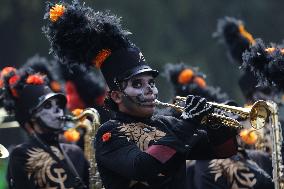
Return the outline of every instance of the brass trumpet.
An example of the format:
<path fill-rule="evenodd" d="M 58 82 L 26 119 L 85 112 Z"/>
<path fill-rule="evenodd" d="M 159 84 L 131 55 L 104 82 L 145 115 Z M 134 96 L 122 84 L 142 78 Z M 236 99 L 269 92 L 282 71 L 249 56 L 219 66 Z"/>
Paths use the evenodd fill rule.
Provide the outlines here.
<path fill-rule="evenodd" d="M 264 100 L 260 100 L 256 102 L 249 108 L 245 108 L 233 106 L 211 102 L 206 102 L 209 104 L 213 106 L 215 110 L 218 109 L 225 112 L 237 115 L 242 119 L 249 119 L 252 127 L 257 130 L 262 128 L 265 126 L 266 122 L 267 121 L 270 114 L 269 102 L 263 101 Z M 227 116 L 221 115 L 217 113 L 212 113 L 208 115 L 202 120 L 202 124 L 208 123 L 215 124 L 220 124 L 236 128 L 243 128 L 243 125 L 237 120 Z M 180 112 L 184 112 L 184 105 L 180 105 L 181 103 L 185 104 L 186 97 L 182 97 L 178 96 L 175 99 L 175 103 L 173 104 L 160 102 L 159 100 L 155 100 L 155 104 L 158 105 L 169 107 L 173 108 Z"/>

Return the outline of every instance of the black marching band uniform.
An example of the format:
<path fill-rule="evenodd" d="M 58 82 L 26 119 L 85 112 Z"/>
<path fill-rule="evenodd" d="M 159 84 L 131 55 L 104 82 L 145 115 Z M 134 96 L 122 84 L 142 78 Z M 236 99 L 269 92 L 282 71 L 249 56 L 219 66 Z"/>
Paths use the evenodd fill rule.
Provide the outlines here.
<path fill-rule="evenodd" d="M 26 71 L 13 69 L 9 69 L 9 73 L 4 78 L 4 106 L 9 113 L 14 114 L 16 119 L 20 125 L 30 136 L 28 141 L 15 147 L 10 156 L 8 168 L 7 178 L 10 188 L 20 189 L 24 188 L 28 189 L 59 188 L 74 188 L 78 189 L 88 185 L 88 169 L 89 165 L 79 147 L 72 145 L 59 143 L 58 138 L 60 130 L 57 128 L 48 128 L 41 119 L 35 117 L 35 111 L 43 106 L 51 99 L 57 99 L 62 109 L 66 106 L 66 99 L 64 95 L 60 93 L 54 93 L 45 83 L 43 76 Z M 26 124 L 32 122 L 36 120 L 37 124 L 47 132 L 40 133 L 27 129 Z"/>
<path fill-rule="evenodd" d="M 236 143 L 235 132 L 225 127 L 215 130 L 200 125 L 201 118 L 213 110 L 211 106 L 207 104 L 205 99 L 193 96 L 189 96 L 186 103 L 186 109 L 181 119 L 167 116 L 154 116 L 146 118 L 138 118 L 119 111 L 113 100 L 107 99 L 106 103 L 116 114 L 115 118 L 103 124 L 99 129 L 96 136 L 96 158 L 99 171 L 104 185 L 106 189 L 121 188 L 164 188 L 185 188 L 185 163 L 186 159 L 207 159 L 228 157 L 236 153 Z M 66 62 L 71 65 L 81 63 L 88 66 L 96 66 L 101 70 L 110 90 L 122 91 L 121 81 L 126 81 L 136 75 L 146 73 L 156 77 L 158 73 L 147 65 L 141 52 L 126 36 L 130 33 L 121 28 L 119 19 L 109 13 L 96 12 L 91 8 L 75 2 L 71 4 L 64 3 L 60 5 L 54 5 L 51 10 L 62 9 L 62 15 L 53 18 L 49 11 L 49 22 L 45 28 L 45 33 L 51 43 L 51 49 L 62 62 Z"/>
<path fill-rule="evenodd" d="M 196 185 L 193 187 L 203 189 L 210 188 L 229 188 L 236 189 L 241 188 L 264 189 L 274 188 L 274 186 L 271 178 L 272 174 L 272 165 L 270 155 L 264 151 L 245 149 L 240 139 L 238 153 L 232 157 L 222 160 L 197 161 L 194 168 L 194 175 L 192 178 Z M 251 35 L 245 30 L 242 21 L 227 17 L 219 21 L 218 26 L 218 34 L 222 36 L 229 50 L 229 56 L 231 60 L 239 64 L 242 64 L 242 54 L 244 51 L 249 49 L 250 44 L 254 44 L 255 42 Z M 272 89 L 264 88 L 260 87 L 256 88 L 256 79 L 249 73 L 245 71 L 240 78 L 239 83 L 241 89 L 248 103 L 250 103 L 263 98 L 260 98 L 266 95 L 258 95 L 268 93 L 271 95 L 275 95 Z"/>
<path fill-rule="evenodd" d="M 231 188 L 235 189 L 240 188 L 272 188 L 273 186 L 271 178 L 268 173 L 271 173 L 271 163 L 268 154 L 260 151 L 252 150 L 246 150 L 239 146 L 237 154 L 229 158 L 225 159 L 201 160 L 197 160 L 188 164 L 187 169 L 187 175 L 186 180 L 188 189 L 192 188 L 201 189 L 207 189 Z M 213 102 L 217 102 L 231 105 L 235 105 L 233 101 L 230 100 L 226 94 L 221 92 L 220 88 L 206 85 L 204 74 L 184 64 L 168 64 L 166 67 L 165 72 L 173 86 L 175 90 L 175 95 L 179 96 L 189 94 L 199 95 L 208 99 Z M 165 111 L 175 116 L 179 116 L 177 112 L 173 110 L 160 110 L 163 114 Z M 199 77 L 202 75 L 203 82 L 194 78 Z M 184 74 L 190 72 L 193 74 Z"/>

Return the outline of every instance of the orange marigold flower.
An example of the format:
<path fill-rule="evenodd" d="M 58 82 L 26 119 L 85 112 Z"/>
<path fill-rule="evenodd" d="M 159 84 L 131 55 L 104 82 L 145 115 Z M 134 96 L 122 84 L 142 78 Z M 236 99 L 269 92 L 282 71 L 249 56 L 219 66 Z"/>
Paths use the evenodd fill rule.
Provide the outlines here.
<path fill-rule="evenodd" d="M 184 70 L 179 74 L 178 79 L 178 83 L 183 84 L 188 84 L 192 79 L 194 75 L 194 72 L 190 69 L 186 69 Z"/>
<path fill-rule="evenodd" d="M 272 53 L 277 49 L 273 47 L 269 48 L 267 48 L 264 50 L 268 53 Z"/>
<path fill-rule="evenodd" d="M 107 132 L 103 134 L 102 138 L 103 142 L 108 142 L 106 141 L 110 140 L 111 136 L 111 133 L 109 132 Z"/>
<path fill-rule="evenodd" d="M 83 111 L 83 109 L 81 109 L 77 108 L 79 109 L 74 109 L 72 112 L 73 115 L 76 116 L 80 115 Z"/>
<path fill-rule="evenodd" d="M 80 138 L 80 133 L 75 129 L 68 129 L 68 130 L 64 132 L 64 138 L 69 142 L 77 142 Z"/>
<path fill-rule="evenodd" d="M 111 50 L 109 49 L 104 49 L 102 50 L 101 50 L 95 58 L 93 62 L 92 63 L 98 68 L 100 68 L 103 63 L 111 54 Z"/>
<path fill-rule="evenodd" d="M 194 82 L 201 88 L 205 88 L 207 85 L 206 86 L 206 81 L 201 77 L 198 76 L 194 78 Z"/>
<path fill-rule="evenodd" d="M 256 143 L 258 139 L 257 131 L 253 130 L 244 129 L 239 133 L 241 134 L 239 134 L 243 142 L 247 144 L 251 145 Z"/>
<path fill-rule="evenodd" d="M 255 44 L 255 41 L 253 37 L 249 32 L 245 30 L 244 25 L 240 24 L 242 25 L 239 25 L 239 30 L 240 34 L 250 42 L 250 44 Z"/>
<path fill-rule="evenodd" d="M 9 82 L 9 85 L 12 86 L 14 85 L 19 81 L 20 77 L 21 76 L 15 75 L 11 77 L 8 82 Z"/>
<path fill-rule="evenodd" d="M 56 81 L 52 81 L 50 84 L 52 90 L 56 92 L 59 92 L 61 88 L 61 87 L 60 83 Z"/>
<path fill-rule="evenodd" d="M 16 68 L 12 67 L 6 67 L 2 69 L 1 73 L 1 77 L 3 77 L 7 75 L 11 72 L 15 72 L 16 70 Z"/>
<path fill-rule="evenodd" d="M 57 4 L 51 8 L 49 13 L 50 19 L 52 22 L 56 22 L 64 13 L 65 11 L 65 7 L 62 5 Z"/>
<path fill-rule="evenodd" d="M 33 75 L 28 76 L 27 80 L 26 78 L 26 82 L 27 84 L 40 85 L 44 83 L 44 79 L 43 76 L 42 76 L 38 74 L 35 74 Z"/>

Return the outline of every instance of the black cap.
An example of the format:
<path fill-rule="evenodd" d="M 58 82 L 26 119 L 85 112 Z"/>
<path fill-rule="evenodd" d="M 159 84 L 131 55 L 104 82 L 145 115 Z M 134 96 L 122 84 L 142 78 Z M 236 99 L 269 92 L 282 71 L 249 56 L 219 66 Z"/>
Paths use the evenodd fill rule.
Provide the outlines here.
<path fill-rule="evenodd" d="M 19 96 L 16 101 L 15 104 L 15 116 L 17 121 L 22 125 L 28 121 L 32 116 L 32 115 L 36 109 L 42 105 L 43 103 L 52 98 L 58 98 L 62 104 L 63 107 L 65 107 L 67 101 L 64 95 L 60 93 L 56 93 L 52 92 L 50 88 L 48 86 L 44 85 L 26 85 L 20 92 Z"/>
<path fill-rule="evenodd" d="M 22 127 L 31 118 L 34 111 L 46 101 L 52 98 L 58 98 L 61 103 L 62 103 L 62 107 L 65 107 L 67 101 L 64 95 L 60 93 L 56 93 L 52 92 L 50 88 L 48 87 L 43 75 L 35 74 L 30 74 L 23 72 L 17 71 L 4 77 L 4 89 L 3 94 L 4 98 L 3 103 L 5 109 L 11 114 L 15 114 L 16 119 Z"/>
<path fill-rule="evenodd" d="M 142 53 L 138 50 L 133 48 L 128 48 L 130 49 L 122 49 L 115 52 L 108 57 L 104 62 L 101 67 L 101 70 L 107 83 L 110 88 L 116 87 L 116 85 L 115 81 L 121 81 L 126 80 L 136 75 L 143 73 L 149 73 L 153 75 L 155 78 L 158 74 L 158 71 L 154 70 L 148 65 L 147 65 L 144 57 Z"/>

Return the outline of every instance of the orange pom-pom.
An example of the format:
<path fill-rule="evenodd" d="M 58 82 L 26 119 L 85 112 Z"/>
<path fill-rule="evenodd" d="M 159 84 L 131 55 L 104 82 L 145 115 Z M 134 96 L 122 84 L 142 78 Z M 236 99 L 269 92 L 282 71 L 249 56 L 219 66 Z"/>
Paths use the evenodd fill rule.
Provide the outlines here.
<path fill-rule="evenodd" d="M 9 80 L 10 81 L 8 81 L 10 86 L 13 86 L 20 80 L 20 76 L 16 75 L 12 76 Z"/>
<path fill-rule="evenodd" d="M 64 138 L 69 142 L 77 142 L 80 138 L 80 133 L 75 129 L 70 129 L 64 132 Z"/>
<path fill-rule="evenodd" d="M 272 53 L 277 49 L 273 47 L 269 48 L 267 48 L 264 50 L 268 53 Z"/>
<path fill-rule="evenodd" d="M 12 72 L 16 72 L 16 68 L 12 67 L 6 67 L 2 69 L 1 74 L 2 79 L 3 77 L 8 75 L 8 74 Z"/>
<path fill-rule="evenodd" d="M 198 76 L 194 78 L 194 83 L 196 83 L 200 88 L 204 88 L 208 85 L 206 85 L 206 81 L 201 77 Z"/>
<path fill-rule="evenodd" d="M 275 47 L 269 47 L 271 48 L 266 48 L 265 51 L 270 54 L 274 52 L 276 49 Z M 280 49 L 281 54 L 284 54 L 284 49 Z"/>
<path fill-rule="evenodd" d="M 242 25 L 239 25 L 239 30 L 240 34 L 250 42 L 250 44 L 255 44 L 255 41 L 253 37 L 250 33 L 245 30 L 244 25 L 240 24 Z"/>
<path fill-rule="evenodd" d="M 55 92 L 59 92 L 61 90 L 61 86 L 59 82 L 55 81 L 52 81 L 50 84 L 51 89 Z"/>
<path fill-rule="evenodd" d="M 44 83 L 44 79 L 42 75 L 36 74 L 28 76 L 27 80 L 26 78 L 26 83 L 29 84 L 36 85 L 40 85 Z"/>
<path fill-rule="evenodd" d="M 65 7 L 62 5 L 57 4 L 51 8 L 49 13 L 50 19 L 52 22 L 56 22 L 64 13 L 65 11 Z"/>
<path fill-rule="evenodd" d="M 104 142 L 108 142 L 106 141 L 110 140 L 111 136 L 111 133 L 109 132 L 105 133 L 104 133 L 102 137 L 102 141 Z"/>
<path fill-rule="evenodd" d="M 239 133 L 241 134 L 239 134 L 243 142 L 247 144 L 252 145 L 256 143 L 258 139 L 258 136 L 255 130 L 252 130 L 244 129 Z"/>
<path fill-rule="evenodd" d="M 93 62 L 94 65 L 98 68 L 100 68 L 103 63 L 111 54 L 111 50 L 109 49 L 104 49 L 102 50 L 101 50 L 95 58 Z"/>
<path fill-rule="evenodd" d="M 3 88 L 4 86 L 4 82 L 1 78 L 0 80 L 0 88 Z"/>
<path fill-rule="evenodd" d="M 186 69 L 184 70 L 179 74 L 178 79 L 178 83 L 183 84 L 188 84 L 192 79 L 194 75 L 194 72 L 190 69 Z"/>

